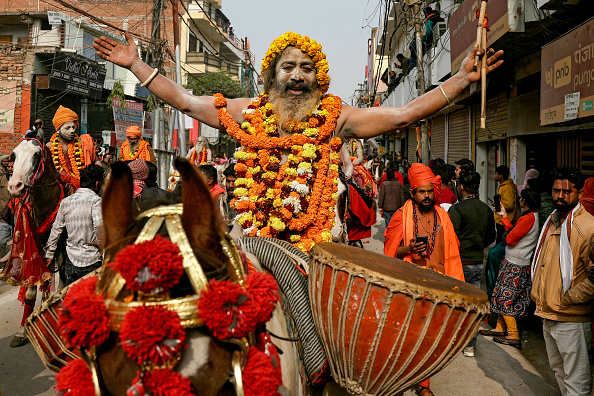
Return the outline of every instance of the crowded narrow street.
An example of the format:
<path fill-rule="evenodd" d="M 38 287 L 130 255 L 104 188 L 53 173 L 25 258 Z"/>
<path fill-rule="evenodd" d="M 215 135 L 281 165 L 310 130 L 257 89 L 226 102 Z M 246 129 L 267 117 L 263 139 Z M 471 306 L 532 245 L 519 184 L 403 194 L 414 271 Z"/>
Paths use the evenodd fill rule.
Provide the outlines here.
<path fill-rule="evenodd" d="M 479 336 L 474 359 L 459 355 L 449 366 L 432 378 L 432 388 L 436 394 L 444 395 L 525 396 L 549 396 L 560 395 L 552 371 L 548 365 L 544 343 L 541 335 L 529 330 L 521 350 L 491 342 L 489 337 Z M 43 395 L 48 396 L 55 394 L 55 374 L 44 366 L 30 343 L 18 349 L 9 348 L 9 344 L 14 334 L 18 329 L 18 322 L 21 312 L 21 305 L 16 299 L 17 289 L 0 282 L 0 312 L 2 312 L 2 322 L 0 326 L 0 388 L 2 395 L 21 396 Z M 379 253 L 383 253 L 383 232 L 385 228 L 385 221 L 378 215 L 377 224 L 372 227 L 372 238 L 364 240 L 364 249 Z M 409 390 L 403 395 L 413 396 L 415 391 Z"/>

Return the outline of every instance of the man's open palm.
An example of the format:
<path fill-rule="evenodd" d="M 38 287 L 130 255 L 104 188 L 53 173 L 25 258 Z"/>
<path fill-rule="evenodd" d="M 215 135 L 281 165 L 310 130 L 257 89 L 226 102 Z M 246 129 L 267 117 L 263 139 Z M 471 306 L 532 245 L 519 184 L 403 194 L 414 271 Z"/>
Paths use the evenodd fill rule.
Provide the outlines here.
<path fill-rule="evenodd" d="M 132 66 L 135 61 L 139 59 L 137 48 L 130 34 L 126 31 L 125 35 L 128 45 L 124 45 L 103 36 L 94 39 L 93 48 L 97 49 L 97 54 L 102 58 L 115 64 L 128 69 Z"/>

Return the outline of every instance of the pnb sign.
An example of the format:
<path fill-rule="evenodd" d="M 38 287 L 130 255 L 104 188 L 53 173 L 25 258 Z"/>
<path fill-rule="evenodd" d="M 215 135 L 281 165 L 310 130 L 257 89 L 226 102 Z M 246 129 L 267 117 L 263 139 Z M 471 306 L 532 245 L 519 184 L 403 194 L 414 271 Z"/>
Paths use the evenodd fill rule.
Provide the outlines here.
<path fill-rule="evenodd" d="M 594 98 L 594 18 L 585 23 L 558 39 L 542 47 L 541 56 L 541 84 L 540 107 L 540 126 L 557 123 L 576 118 L 594 116 L 593 102 Z M 576 99 L 578 103 L 573 103 Z"/>

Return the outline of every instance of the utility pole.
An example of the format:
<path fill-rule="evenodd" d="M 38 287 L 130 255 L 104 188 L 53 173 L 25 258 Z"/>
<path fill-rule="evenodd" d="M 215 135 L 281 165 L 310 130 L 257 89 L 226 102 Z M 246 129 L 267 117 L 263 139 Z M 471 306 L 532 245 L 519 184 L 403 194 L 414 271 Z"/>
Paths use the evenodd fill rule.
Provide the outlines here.
<path fill-rule="evenodd" d="M 182 85 L 181 64 L 180 36 L 179 31 L 179 17 L 178 6 L 179 8 L 178 0 L 173 0 L 172 3 L 173 19 L 174 37 L 175 57 L 176 79 L 178 84 Z M 179 156 L 185 156 L 186 154 L 185 120 L 183 112 L 175 110 L 178 116 L 178 140 Z"/>
<path fill-rule="evenodd" d="M 421 22 L 420 7 L 419 3 L 415 3 L 413 11 L 414 12 L 415 30 L 415 37 L 417 52 L 416 50 L 417 55 L 418 87 L 418 95 L 420 96 L 425 93 L 425 83 L 423 61 L 423 47 L 421 39 L 422 32 L 421 31 Z M 421 143 L 422 163 L 429 166 L 429 144 L 428 131 L 426 121 L 421 121 Z"/>
<path fill-rule="evenodd" d="M 245 37 L 244 42 L 243 48 L 244 56 L 245 67 L 244 70 L 244 80 L 245 88 L 244 97 L 248 98 L 249 97 L 250 97 L 249 93 L 249 89 L 248 86 L 251 86 L 247 83 L 251 83 L 251 78 L 249 58 L 248 39 L 249 38 Z"/>

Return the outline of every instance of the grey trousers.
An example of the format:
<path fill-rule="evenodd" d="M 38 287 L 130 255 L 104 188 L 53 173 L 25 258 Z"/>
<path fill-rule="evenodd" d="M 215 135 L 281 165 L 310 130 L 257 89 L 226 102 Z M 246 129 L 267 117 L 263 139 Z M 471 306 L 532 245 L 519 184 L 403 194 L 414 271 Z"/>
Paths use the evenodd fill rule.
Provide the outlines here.
<path fill-rule="evenodd" d="M 588 353 L 592 344 L 592 337 L 591 322 L 561 322 L 543 319 L 543 332 L 550 366 L 553 370 L 561 392 L 563 396 L 592 396 L 592 377 Z"/>

